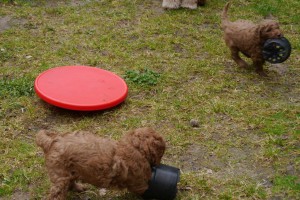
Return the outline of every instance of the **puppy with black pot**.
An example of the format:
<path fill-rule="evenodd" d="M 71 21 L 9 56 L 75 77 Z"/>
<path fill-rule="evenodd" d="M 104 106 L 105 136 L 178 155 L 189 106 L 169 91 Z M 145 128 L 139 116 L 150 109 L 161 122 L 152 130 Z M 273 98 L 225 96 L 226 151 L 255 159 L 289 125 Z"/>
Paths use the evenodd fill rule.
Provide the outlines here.
<path fill-rule="evenodd" d="M 170 166 L 162 164 L 152 168 L 152 175 L 151 179 L 149 183 L 149 187 L 142 196 L 144 200 L 145 199 L 150 200 L 148 199 L 167 200 L 172 200 L 176 197 L 177 191 L 177 183 L 179 182 L 180 176 L 180 169 Z"/>
<path fill-rule="evenodd" d="M 277 63 L 281 63 L 287 60 L 289 57 L 291 53 L 291 45 L 289 41 L 284 37 L 280 37 L 282 38 L 270 39 L 269 39 L 264 43 L 263 48 L 263 56 L 265 60 L 273 64 Z"/>

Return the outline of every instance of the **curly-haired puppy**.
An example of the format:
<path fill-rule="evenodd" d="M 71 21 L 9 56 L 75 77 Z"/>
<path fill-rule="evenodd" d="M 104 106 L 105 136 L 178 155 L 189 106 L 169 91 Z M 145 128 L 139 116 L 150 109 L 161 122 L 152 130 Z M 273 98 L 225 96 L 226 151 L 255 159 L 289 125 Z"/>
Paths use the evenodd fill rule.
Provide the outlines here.
<path fill-rule="evenodd" d="M 46 167 L 52 184 L 48 200 L 65 200 L 69 189 L 73 189 L 79 191 L 83 190 L 82 186 L 75 181 L 91 184 L 100 188 L 109 188 L 122 189 L 126 188 L 131 192 L 140 195 L 148 188 L 148 182 L 151 178 L 151 167 L 160 164 L 160 162 L 165 150 L 165 142 L 162 137 L 151 128 L 141 128 L 130 132 L 117 141 L 105 138 L 98 137 L 89 133 L 80 132 L 70 133 L 62 135 L 41 130 L 36 137 L 36 142 L 43 150 L 45 155 Z"/>
<path fill-rule="evenodd" d="M 163 0 L 162 7 L 166 9 L 177 9 L 181 7 L 186 8 L 192 9 L 196 9 L 198 5 L 200 6 L 204 6 L 206 2 L 206 0 Z"/>
<path fill-rule="evenodd" d="M 261 75 L 265 76 L 266 75 L 263 70 L 263 66 L 265 61 L 262 55 L 262 51 L 263 45 L 267 39 L 278 38 L 283 36 L 278 24 L 276 21 L 268 19 L 256 24 L 250 21 L 244 20 L 239 20 L 234 22 L 228 21 L 227 13 L 230 3 L 227 3 L 223 10 L 222 17 L 222 28 L 224 32 L 224 37 L 226 44 L 230 49 L 232 58 L 239 66 L 244 68 L 248 68 L 248 64 L 239 56 L 239 52 L 243 53 L 247 57 L 251 58 L 253 62 L 253 66 L 256 68 L 256 72 Z"/>

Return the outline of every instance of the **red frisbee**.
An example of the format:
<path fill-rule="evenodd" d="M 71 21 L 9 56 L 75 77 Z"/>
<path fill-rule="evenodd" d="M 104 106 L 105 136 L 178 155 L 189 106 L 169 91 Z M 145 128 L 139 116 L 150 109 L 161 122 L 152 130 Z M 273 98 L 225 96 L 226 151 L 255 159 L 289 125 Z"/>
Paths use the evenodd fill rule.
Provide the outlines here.
<path fill-rule="evenodd" d="M 50 69 L 42 73 L 36 78 L 34 86 L 36 92 L 39 97 L 48 103 L 66 109 L 82 111 L 90 111 L 107 109 L 116 106 L 125 100 L 128 92 L 128 88 L 124 80 L 115 74 L 105 70 L 93 67 L 83 66 L 64 66 Z"/>

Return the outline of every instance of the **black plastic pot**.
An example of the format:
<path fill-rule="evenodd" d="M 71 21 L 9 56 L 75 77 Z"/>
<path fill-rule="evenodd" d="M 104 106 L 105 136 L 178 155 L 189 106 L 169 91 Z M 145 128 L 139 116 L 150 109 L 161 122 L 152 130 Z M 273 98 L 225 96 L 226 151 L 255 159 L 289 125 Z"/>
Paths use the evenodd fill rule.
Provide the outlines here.
<path fill-rule="evenodd" d="M 177 168 L 170 166 L 161 164 L 161 165 L 152 168 L 152 177 L 149 184 L 149 187 L 142 196 L 145 199 L 170 200 L 172 200 L 176 197 L 177 191 L 177 183 L 179 182 L 180 176 L 180 170 Z"/>
<path fill-rule="evenodd" d="M 288 59 L 291 53 L 291 45 L 289 41 L 284 37 L 280 37 L 282 38 L 270 39 L 269 39 L 264 43 L 263 50 L 263 56 L 265 60 L 271 63 L 281 63 Z"/>

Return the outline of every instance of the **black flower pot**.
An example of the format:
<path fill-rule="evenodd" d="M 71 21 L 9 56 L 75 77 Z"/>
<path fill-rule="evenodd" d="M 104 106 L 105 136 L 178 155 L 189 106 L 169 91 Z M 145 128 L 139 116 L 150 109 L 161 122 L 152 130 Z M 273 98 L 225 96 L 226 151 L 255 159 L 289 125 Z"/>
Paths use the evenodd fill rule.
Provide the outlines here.
<path fill-rule="evenodd" d="M 172 200 L 176 197 L 177 191 L 177 183 L 179 182 L 180 174 L 180 170 L 177 168 L 170 166 L 161 164 L 161 165 L 152 168 L 152 177 L 149 184 L 149 187 L 142 196 L 145 199 L 170 200 Z"/>
<path fill-rule="evenodd" d="M 291 45 L 289 41 L 284 37 L 280 37 L 282 38 L 270 39 L 269 39 L 264 43 L 263 50 L 263 56 L 265 60 L 271 63 L 281 63 L 288 59 L 291 53 Z"/>

